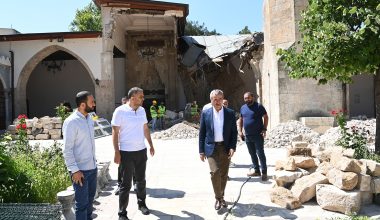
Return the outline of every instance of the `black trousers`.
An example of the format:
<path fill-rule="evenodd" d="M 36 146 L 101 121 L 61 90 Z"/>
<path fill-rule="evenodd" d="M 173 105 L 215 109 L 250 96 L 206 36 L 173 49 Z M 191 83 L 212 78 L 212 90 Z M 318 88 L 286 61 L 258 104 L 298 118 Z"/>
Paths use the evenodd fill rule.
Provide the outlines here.
<path fill-rule="evenodd" d="M 126 210 L 129 202 L 129 192 L 130 192 L 133 175 L 135 175 L 136 181 L 136 187 L 137 185 L 136 193 L 138 201 L 145 201 L 146 197 L 146 181 L 145 174 L 146 170 L 147 154 L 147 148 L 139 151 L 120 151 L 121 155 L 120 173 L 122 178 L 121 179 L 122 181 L 120 186 L 119 201 L 119 210 L 118 214 L 126 216 L 127 212 Z"/>

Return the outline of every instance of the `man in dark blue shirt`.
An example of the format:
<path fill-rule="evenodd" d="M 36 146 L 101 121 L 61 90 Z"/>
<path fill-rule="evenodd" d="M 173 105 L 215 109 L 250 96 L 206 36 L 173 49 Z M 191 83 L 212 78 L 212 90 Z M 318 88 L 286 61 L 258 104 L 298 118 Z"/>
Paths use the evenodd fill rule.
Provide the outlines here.
<path fill-rule="evenodd" d="M 264 136 L 265 138 L 268 122 L 268 116 L 265 108 L 254 100 L 254 95 L 250 92 L 246 92 L 244 95 L 244 100 L 246 104 L 242 106 L 240 110 L 239 129 L 239 134 L 242 139 L 246 142 L 251 158 L 253 164 L 254 172 L 250 172 L 246 175 L 251 176 L 261 176 L 263 181 L 267 181 L 267 172 L 266 157 L 264 151 Z M 261 168 L 261 173 L 258 159 L 259 157 Z M 245 133 L 243 133 L 242 128 L 244 128 Z"/>

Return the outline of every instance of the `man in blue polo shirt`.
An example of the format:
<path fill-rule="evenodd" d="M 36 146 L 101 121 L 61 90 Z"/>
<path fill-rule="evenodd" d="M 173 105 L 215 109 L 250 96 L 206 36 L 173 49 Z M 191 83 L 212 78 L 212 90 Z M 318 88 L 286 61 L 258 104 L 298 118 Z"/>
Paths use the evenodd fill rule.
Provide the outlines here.
<path fill-rule="evenodd" d="M 254 95 L 250 92 L 246 92 L 244 95 L 244 101 L 246 104 L 242 106 L 240 110 L 239 131 L 239 136 L 246 142 L 251 158 L 253 164 L 254 172 L 250 172 L 246 175 L 251 176 L 261 176 L 263 181 L 267 181 L 267 172 L 266 157 L 264 151 L 264 138 L 266 134 L 268 122 L 268 116 L 265 108 L 254 100 Z M 259 157 L 261 168 L 261 173 L 258 159 Z M 243 134 L 242 128 L 244 128 L 245 133 Z"/>

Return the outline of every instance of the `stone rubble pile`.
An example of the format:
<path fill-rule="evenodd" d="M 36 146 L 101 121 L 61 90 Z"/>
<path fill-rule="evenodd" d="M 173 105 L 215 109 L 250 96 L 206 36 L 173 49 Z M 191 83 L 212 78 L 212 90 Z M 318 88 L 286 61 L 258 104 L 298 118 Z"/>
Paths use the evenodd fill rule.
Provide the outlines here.
<path fill-rule="evenodd" d="M 362 205 L 366 205 L 372 203 L 373 199 L 380 191 L 380 164 L 374 161 L 362 159 L 360 160 L 353 159 L 354 150 L 337 147 L 331 147 L 325 148 L 304 142 L 292 142 L 292 144 L 288 149 L 288 157 L 284 160 L 276 161 L 276 170 L 273 178 L 276 183 L 270 194 L 271 201 L 287 209 L 294 209 L 298 208 L 304 203 L 315 197 L 318 204 L 324 209 L 339 212 L 346 214 L 354 213 L 358 213 Z"/>
<path fill-rule="evenodd" d="M 176 139 L 180 139 L 197 138 L 199 133 L 199 130 L 193 126 L 189 125 L 185 122 L 181 122 L 181 123 L 176 124 L 171 127 L 168 129 L 158 132 L 156 132 L 152 134 L 152 138 L 159 139 L 169 140 Z"/>
<path fill-rule="evenodd" d="M 308 127 L 297 121 L 292 120 L 285 123 L 281 123 L 268 132 L 265 140 L 265 147 L 272 148 L 282 148 L 290 146 L 292 141 L 304 141 L 310 143 L 314 143 L 318 141 L 319 134 Z"/>
<path fill-rule="evenodd" d="M 52 117 L 44 116 L 46 117 L 39 118 L 35 117 L 32 119 L 26 119 L 27 132 L 27 136 L 29 140 L 46 140 L 51 139 L 55 140 L 63 138 L 62 137 L 62 130 L 61 132 L 62 125 L 62 121 L 60 117 Z M 13 124 L 14 125 L 9 125 L 7 130 L 11 135 L 15 135 L 17 134 L 17 130 L 16 128 L 18 124 L 18 120 L 16 119 Z"/>
<path fill-rule="evenodd" d="M 370 149 L 374 149 L 375 138 L 376 134 L 376 119 L 371 119 L 369 120 L 352 120 L 347 122 L 347 127 L 349 128 L 349 132 L 352 132 L 352 128 L 356 129 L 361 132 L 363 131 L 363 135 L 367 138 L 367 144 Z M 328 130 L 324 133 L 324 134 L 320 136 L 318 143 L 321 146 L 327 147 L 330 146 L 334 146 L 336 142 L 339 138 L 341 136 L 339 127 L 335 127 Z"/>

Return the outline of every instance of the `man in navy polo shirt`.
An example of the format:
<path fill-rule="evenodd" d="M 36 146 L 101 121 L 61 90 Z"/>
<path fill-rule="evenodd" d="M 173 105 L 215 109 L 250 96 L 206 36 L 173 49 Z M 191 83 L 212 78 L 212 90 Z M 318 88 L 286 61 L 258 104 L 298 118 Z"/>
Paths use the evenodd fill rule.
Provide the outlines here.
<path fill-rule="evenodd" d="M 253 164 L 254 172 L 250 172 L 246 175 L 251 176 L 261 176 L 263 181 L 267 181 L 267 172 L 266 157 L 264 151 L 264 138 L 266 134 L 268 122 L 268 116 L 265 108 L 254 100 L 254 95 L 250 92 L 246 92 L 244 95 L 244 101 L 246 104 L 241 107 L 240 112 L 240 117 L 239 136 L 246 142 L 251 158 Z M 261 168 L 261 173 L 258 159 L 259 157 Z M 244 128 L 245 133 L 243 134 L 242 128 Z"/>

